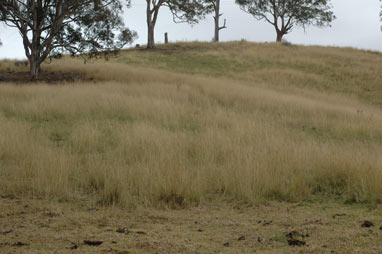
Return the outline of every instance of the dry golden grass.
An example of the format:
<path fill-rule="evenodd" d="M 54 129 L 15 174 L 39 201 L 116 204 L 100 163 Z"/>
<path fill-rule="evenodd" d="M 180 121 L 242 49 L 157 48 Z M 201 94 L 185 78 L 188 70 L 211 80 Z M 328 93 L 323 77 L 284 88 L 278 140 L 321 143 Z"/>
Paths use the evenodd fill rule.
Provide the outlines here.
<path fill-rule="evenodd" d="M 150 53 L 140 50 L 131 50 L 117 58 L 114 62 L 146 67 L 151 66 L 156 68 L 191 74 L 203 75 L 213 77 L 224 77 L 235 80 L 241 80 L 257 86 L 261 84 L 283 91 L 289 91 L 293 88 L 300 88 L 329 93 L 343 94 L 360 99 L 364 102 L 382 106 L 382 88 L 381 84 L 382 74 L 380 70 L 382 63 L 382 52 L 362 51 L 349 48 L 315 47 L 285 46 L 273 43 L 257 44 L 242 42 L 230 42 L 217 44 L 205 43 L 183 43 L 162 45 L 160 49 Z"/>
<path fill-rule="evenodd" d="M 113 61 L 82 65 L 79 60 L 64 59 L 42 68 L 51 71 L 74 71 L 83 73 L 98 82 L 81 82 L 61 85 L 33 84 L 22 86 L 4 83 L 0 85 L 0 193 L 40 196 L 60 200 L 94 199 L 105 205 L 135 206 L 139 204 L 176 207 L 219 199 L 234 200 L 251 203 L 267 200 L 299 201 L 326 198 L 350 202 L 374 202 L 382 200 L 382 116 L 380 95 L 382 78 L 375 70 L 382 68 L 381 55 L 347 49 L 290 47 L 241 43 L 232 43 L 210 48 L 212 44 L 188 44 L 161 51 L 128 51 Z M 252 63 L 245 71 L 241 72 L 226 66 L 226 58 L 232 57 L 233 64 L 242 59 L 242 66 Z M 358 79 L 363 79 L 370 93 L 365 93 Z M 265 57 L 269 60 L 265 66 L 258 65 Z M 201 59 L 187 59 L 193 53 Z M 209 65 L 218 61 L 219 67 Z M 327 80 L 334 74 L 334 82 Z M 173 61 L 176 65 L 168 66 Z"/>

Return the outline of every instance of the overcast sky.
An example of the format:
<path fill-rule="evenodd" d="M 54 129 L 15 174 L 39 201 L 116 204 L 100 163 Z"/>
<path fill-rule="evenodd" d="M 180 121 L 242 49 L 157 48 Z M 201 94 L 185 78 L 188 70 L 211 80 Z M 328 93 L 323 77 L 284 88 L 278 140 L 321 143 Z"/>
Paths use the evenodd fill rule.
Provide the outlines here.
<path fill-rule="evenodd" d="M 297 44 L 335 46 L 348 46 L 358 48 L 382 51 L 382 33 L 380 29 L 381 23 L 379 18 L 380 6 L 381 4 L 379 0 L 332 0 L 335 14 L 337 18 L 329 28 L 324 28 L 308 27 L 305 32 L 303 29 L 295 29 L 290 34 L 285 37 L 288 41 Z M 228 41 L 245 39 L 249 41 L 260 42 L 275 41 L 276 35 L 273 27 L 267 23 L 255 20 L 252 16 L 244 12 L 235 4 L 235 0 L 222 0 L 222 6 L 223 20 L 227 18 L 227 23 L 228 29 L 221 30 L 221 41 Z M 198 24 L 193 26 L 185 24 L 174 24 L 170 12 L 164 8 L 160 11 L 158 23 L 156 27 L 156 42 L 163 42 L 163 33 L 168 32 L 170 41 L 211 41 L 213 36 L 213 21 L 212 14 Z M 145 11 L 145 0 L 132 0 L 132 7 L 125 12 L 126 25 L 139 33 L 139 39 L 133 43 L 145 44 L 147 35 Z M 0 35 L 3 45 L 0 49 L 0 58 L 20 59 L 25 57 L 21 40 L 17 30 L 10 29 L 0 24 Z"/>

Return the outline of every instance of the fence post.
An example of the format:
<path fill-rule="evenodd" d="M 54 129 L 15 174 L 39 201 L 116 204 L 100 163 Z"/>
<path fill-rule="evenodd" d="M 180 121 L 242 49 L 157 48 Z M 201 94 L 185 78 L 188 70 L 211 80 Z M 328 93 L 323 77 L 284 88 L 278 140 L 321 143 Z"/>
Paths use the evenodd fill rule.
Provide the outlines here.
<path fill-rule="evenodd" d="M 168 44 L 169 40 L 168 42 L 168 34 L 166 31 L 165 36 L 165 44 Z"/>

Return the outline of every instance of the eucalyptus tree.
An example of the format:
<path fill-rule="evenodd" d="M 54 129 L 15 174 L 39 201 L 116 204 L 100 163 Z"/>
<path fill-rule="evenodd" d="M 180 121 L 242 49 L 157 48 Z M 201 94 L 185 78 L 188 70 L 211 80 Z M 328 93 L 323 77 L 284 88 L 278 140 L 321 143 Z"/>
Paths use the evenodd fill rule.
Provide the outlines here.
<path fill-rule="evenodd" d="M 147 48 L 155 48 L 155 25 L 156 25 L 160 9 L 163 7 L 167 7 L 171 12 L 173 17 L 173 21 L 176 23 L 186 22 L 191 24 L 195 24 L 207 14 L 211 11 L 211 5 L 204 0 L 146 0 L 147 5 L 146 12 L 148 33 L 147 44 Z"/>
<path fill-rule="evenodd" d="M 205 0 L 206 4 L 208 4 L 208 8 L 212 9 L 212 10 L 214 14 L 213 19 L 214 17 L 214 34 L 213 41 L 218 42 L 219 42 L 219 40 L 220 30 L 225 29 L 227 28 L 226 23 L 226 19 L 224 19 L 224 21 L 223 25 L 220 25 L 220 18 L 223 14 L 221 12 L 221 0 Z"/>
<path fill-rule="evenodd" d="M 136 37 L 136 33 L 125 27 L 121 16 L 122 12 L 123 3 L 118 0 L 2 0 L 0 4 L 0 21 L 9 26 L 18 29 L 23 41 L 25 54 L 29 61 L 31 78 L 35 79 L 39 76 L 40 66 L 47 57 L 57 56 L 66 53 L 73 55 L 80 54 L 87 57 L 94 57 L 114 52 L 132 41 Z"/>
<path fill-rule="evenodd" d="M 321 27 L 330 26 L 330 24 L 335 18 L 330 1 L 331 0 L 235 0 L 241 9 L 250 14 L 258 20 L 264 20 L 274 26 L 277 34 L 276 41 L 280 42 L 282 40 L 283 36 L 291 32 L 293 28 L 297 26 L 304 28 L 309 25 L 313 25 Z"/>

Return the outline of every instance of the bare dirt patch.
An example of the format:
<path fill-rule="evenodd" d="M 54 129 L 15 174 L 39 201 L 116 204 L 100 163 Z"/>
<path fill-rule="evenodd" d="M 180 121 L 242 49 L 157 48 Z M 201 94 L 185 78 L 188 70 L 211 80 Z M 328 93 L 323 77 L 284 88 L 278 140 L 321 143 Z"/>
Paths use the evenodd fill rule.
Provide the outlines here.
<path fill-rule="evenodd" d="M 207 204 L 189 208 L 173 210 L 168 209 L 139 208 L 132 210 L 117 208 L 102 208 L 94 209 L 94 205 L 85 201 L 80 203 L 58 203 L 32 199 L 0 198 L 0 231 L 7 234 L 0 234 L 0 253 L 117 253 L 321 253 L 381 253 L 382 247 L 381 241 L 382 231 L 361 228 L 359 223 L 367 218 L 378 226 L 382 225 L 382 216 L 380 207 L 369 208 L 358 205 L 345 205 L 334 203 L 300 203 L 296 204 L 275 202 L 265 205 L 246 206 L 242 205 L 228 205 L 223 203 Z M 332 217 L 338 213 L 346 213 L 347 217 Z M 271 225 L 265 226 L 260 221 L 273 221 Z M 160 217 L 166 219 L 156 220 Z"/>
<path fill-rule="evenodd" d="M 36 80 L 31 80 L 30 73 L 26 71 L 7 71 L 3 72 L 0 72 L 0 77 L 1 77 L 0 81 L 4 82 L 8 82 L 20 84 L 32 83 L 33 82 L 53 84 L 62 83 L 70 83 L 74 82 L 87 80 L 84 75 L 80 73 L 70 72 L 61 72 L 43 71 L 39 74 L 39 78 Z"/>

